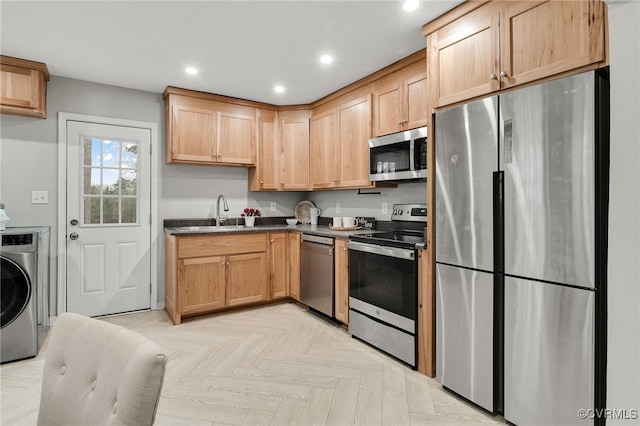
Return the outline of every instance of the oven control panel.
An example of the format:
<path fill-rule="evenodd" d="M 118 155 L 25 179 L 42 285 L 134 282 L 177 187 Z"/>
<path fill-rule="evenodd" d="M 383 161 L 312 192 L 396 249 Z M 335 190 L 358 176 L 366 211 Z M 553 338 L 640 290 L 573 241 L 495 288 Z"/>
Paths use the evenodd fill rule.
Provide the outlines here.
<path fill-rule="evenodd" d="M 411 204 L 394 204 L 391 217 L 391 220 L 411 221 L 422 222 L 427 222 L 427 207 L 426 203 L 413 203 Z"/>

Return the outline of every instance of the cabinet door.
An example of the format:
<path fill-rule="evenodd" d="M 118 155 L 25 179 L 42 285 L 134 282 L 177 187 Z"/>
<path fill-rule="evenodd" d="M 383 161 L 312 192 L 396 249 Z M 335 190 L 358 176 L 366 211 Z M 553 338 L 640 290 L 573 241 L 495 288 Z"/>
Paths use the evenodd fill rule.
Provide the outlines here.
<path fill-rule="evenodd" d="M 586 0 L 584 1 L 558 1 L 514 2 L 501 13 L 501 70 L 508 75 L 500 80 L 503 88 L 521 84 L 605 60 L 604 45 L 604 4 L 599 0 Z"/>
<path fill-rule="evenodd" d="M 304 190 L 309 189 L 309 112 L 305 110 L 303 111 L 281 111 L 280 116 L 281 139 L 280 144 L 281 148 L 280 153 L 281 175 L 280 188 L 288 190 Z"/>
<path fill-rule="evenodd" d="M 396 80 L 395 82 L 391 82 L 386 86 L 375 91 L 373 95 L 373 102 L 375 103 L 374 134 L 378 136 L 394 133 L 402 130 L 402 125 L 403 115 L 401 106 L 402 90 L 400 81 Z"/>
<path fill-rule="evenodd" d="M 232 306 L 262 301 L 267 299 L 267 278 L 268 274 L 266 260 L 266 253 L 255 253 L 227 256 L 227 306 Z"/>
<path fill-rule="evenodd" d="M 364 187 L 371 186 L 369 179 L 369 151 L 368 142 L 371 137 L 371 94 L 337 107 L 338 125 L 338 137 L 340 154 L 339 187 Z"/>
<path fill-rule="evenodd" d="M 437 106 L 443 106 L 499 90 L 499 81 L 497 75 L 497 65 L 499 61 L 499 20 L 498 5 L 489 4 L 476 10 L 431 34 L 428 39 L 429 51 L 428 50 L 430 81 Z"/>
<path fill-rule="evenodd" d="M 348 241 L 343 239 L 336 239 L 335 242 L 335 318 L 345 324 L 348 324 L 348 309 L 349 311 L 348 300 L 349 295 L 348 288 L 348 281 L 349 277 L 348 264 Z"/>
<path fill-rule="evenodd" d="M 182 105 L 173 105 L 171 108 L 171 135 L 170 146 L 171 152 L 167 154 L 167 160 L 172 161 L 201 162 L 212 163 L 216 161 L 216 148 L 215 144 L 216 124 L 216 113 L 210 109 L 206 109 Z"/>
<path fill-rule="evenodd" d="M 221 111 L 218 113 L 217 132 L 217 154 L 218 162 L 224 163 L 250 165 L 256 163 L 255 125 L 256 121 L 255 110 L 251 108 L 244 108 L 243 110 Z"/>
<path fill-rule="evenodd" d="M 285 233 L 278 233 L 276 234 L 269 234 L 269 263 L 270 269 L 269 273 L 270 283 L 270 299 L 286 297 L 288 288 L 287 281 L 287 259 L 286 252 L 287 238 Z"/>
<path fill-rule="evenodd" d="M 2 113 L 6 113 L 46 118 L 46 82 L 45 75 L 42 71 L 3 64 L 0 64 L 0 105 Z"/>
<path fill-rule="evenodd" d="M 260 110 L 258 121 L 258 137 L 257 146 L 258 158 L 256 168 L 249 170 L 249 180 L 250 190 L 274 190 L 278 189 L 278 166 L 279 150 L 277 136 L 278 131 L 277 126 L 277 112 L 269 110 Z"/>
<path fill-rule="evenodd" d="M 287 233 L 287 258 L 288 262 L 287 279 L 289 287 L 289 295 L 295 300 L 300 301 L 300 256 L 301 234 L 296 232 L 296 233 Z"/>
<path fill-rule="evenodd" d="M 340 155 L 339 146 L 336 135 L 336 114 L 334 109 L 329 110 L 314 116 L 311 119 L 310 154 L 310 179 L 312 188 L 332 188 L 338 186 L 338 172 L 340 165 Z"/>
<path fill-rule="evenodd" d="M 212 256 L 210 257 L 190 258 L 180 260 L 178 264 L 178 295 L 178 312 L 182 314 L 196 313 L 225 307 L 225 258 L 221 256 Z"/>
<path fill-rule="evenodd" d="M 428 95 L 427 86 L 427 73 L 423 72 L 404 81 L 404 108 L 405 108 L 403 129 L 407 130 L 416 128 L 426 126 L 428 122 L 428 118 L 427 99 Z"/>

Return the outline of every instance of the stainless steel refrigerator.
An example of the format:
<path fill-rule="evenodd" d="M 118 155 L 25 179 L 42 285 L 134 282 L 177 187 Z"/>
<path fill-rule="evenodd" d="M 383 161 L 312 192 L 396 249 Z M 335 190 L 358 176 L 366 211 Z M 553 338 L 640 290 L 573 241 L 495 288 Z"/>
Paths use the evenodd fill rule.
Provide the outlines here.
<path fill-rule="evenodd" d="M 520 425 L 561 424 L 594 424 L 594 419 L 580 419 L 577 410 L 605 408 L 606 316 L 606 230 L 608 199 L 608 80 L 605 71 L 594 71 L 512 91 L 435 113 L 436 174 L 436 375 L 442 385 L 493 413 L 502 414 L 507 421 Z"/>

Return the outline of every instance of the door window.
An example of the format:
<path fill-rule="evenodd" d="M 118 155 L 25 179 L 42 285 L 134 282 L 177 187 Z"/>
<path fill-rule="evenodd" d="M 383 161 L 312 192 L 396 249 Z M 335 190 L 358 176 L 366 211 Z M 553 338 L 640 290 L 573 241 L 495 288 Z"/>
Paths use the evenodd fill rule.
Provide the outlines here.
<path fill-rule="evenodd" d="M 101 139 L 93 137 L 85 137 L 83 141 L 83 171 L 82 176 L 83 200 L 83 224 L 89 225 L 138 224 L 138 181 L 137 177 L 138 165 L 138 142 Z"/>

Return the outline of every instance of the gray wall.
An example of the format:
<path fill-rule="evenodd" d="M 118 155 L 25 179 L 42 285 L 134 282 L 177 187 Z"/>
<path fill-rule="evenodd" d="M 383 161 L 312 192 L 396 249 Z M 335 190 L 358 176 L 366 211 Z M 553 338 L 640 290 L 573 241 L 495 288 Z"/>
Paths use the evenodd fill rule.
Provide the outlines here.
<path fill-rule="evenodd" d="M 640 191 L 640 50 L 640 1 L 616 1 L 609 3 L 609 21 L 611 73 L 611 149 L 609 242 L 608 285 L 608 339 L 607 408 L 617 410 L 634 410 L 640 415 Z M 640 424 L 640 419 L 612 419 L 607 420 L 607 424 L 620 425 Z"/>
<path fill-rule="evenodd" d="M 56 315 L 57 260 L 58 246 L 57 236 L 58 158 L 58 112 L 67 112 L 150 122 L 161 124 L 164 109 L 161 95 L 53 76 L 48 84 L 47 119 L 30 118 L 0 114 L 0 199 L 11 219 L 6 226 L 51 226 L 51 234 L 50 315 Z M 31 190 L 45 190 L 49 192 L 49 204 L 31 204 Z"/>
<path fill-rule="evenodd" d="M 342 205 L 342 215 L 373 216 L 380 220 L 390 218 L 380 212 L 380 202 L 388 202 L 389 210 L 394 202 L 425 200 L 426 194 L 425 184 L 402 185 L 397 189 L 387 189 L 379 196 L 355 196 L 356 191 L 331 191 L 310 193 L 298 192 L 248 192 L 248 173 L 246 168 L 164 164 L 164 105 L 161 94 L 140 91 L 54 76 L 48 83 L 47 120 L 0 114 L 0 199 L 11 219 L 7 226 L 48 226 L 52 228 L 51 235 L 50 314 L 57 314 L 57 260 L 58 136 L 58 112 L 64 112 L 157 123 L 159 132 L 158 147 L 154 147 L 155 158 L 152 165 L 159 170 L 158 195 L 159 220 L 155 221 L 154 232 L 159 244 L 158 275 L 158 300 L 160 308 L 164 306 L 164 265 L 162 220 L 166 218 L 198 218 L 215 216 L 215 200 L 220 193 L 228 198 L 230 210 L 226 215 L 237 218 L 244 207 L 258 207 L 268 216 L 292 216 L 296 203 L 305 199 L 314 200 L 323 211 L 324 216 L 333 216 L 336 199 Z M 31 204 L 31 190 L 45 190 L 49 192 L 49 204 Z M 276 202 L 276 211 L 270 211 L 271 202 Z"/>
<path fill-rule="evenodd" d="M 426 183 L 402 183 L 396 188 L 363 189 L 361 192 L 366 193 L 371 193 L 380 192 L 380 194 L 370 195 L 359 195 L 357 190 L 325 191 L 313 192 L 308 194 L 308 199 L 314 202 L 317 207 L 321 209 L 321 215 L 326 217 L 343 216 L 358 216 L 373 217 L 377 220 L 390 220 L 393 203 L 425 203 L 427 194 Z M 387 212 L 383 214 L 382 209 L 382 203 L 387 203 Z M 340 204 L 340 213 L 336 212 L 336 204 Z"/>

